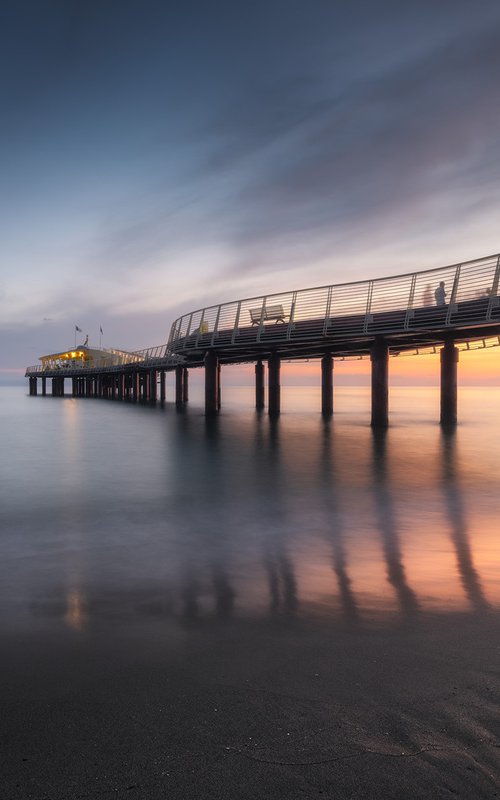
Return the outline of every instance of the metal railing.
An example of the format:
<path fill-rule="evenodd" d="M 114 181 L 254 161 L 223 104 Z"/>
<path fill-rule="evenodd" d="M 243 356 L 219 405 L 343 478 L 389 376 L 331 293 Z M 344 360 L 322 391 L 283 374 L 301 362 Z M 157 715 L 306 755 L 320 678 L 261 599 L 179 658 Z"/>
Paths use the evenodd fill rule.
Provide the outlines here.
<path fill-rule="evenodd" d="M 185 362 L 185 357 L 171 352 L 167 345 L 163 344 L 149 348 L 128 353 L 124 351 L 107 349 L 106 352 L 115 356 L 109 362 L 105 360 L 96 364 L 88 361 L 80 364 L 65 364 L 37 365 L 26 367 L 25 376 L 32 376 L 56 373 L 69 375 L 84 372 L 101 372 L 120 371 L 127 367 L 132 367 L 143 369 L 158 367 L 171 367 Z"/>
<path fill-rule="evenodd" d="M 26 368 L 26 376 L 55 372 L 68 375 L 87 371 L 120 370 L 127 366 L 139 368 L 172 367 L 187 360 L 183 353 L 222 346 L 226 349 L 258 344 L 275 346 L 285 342 L 309 342 L 324 339 L 334 342 L 386 334 L 408 333 L 493 324 L 500 325 L 500 253 L 479 259 L 424 271 L 365 281 L 352 282 L 260 296 L 224 303 L 190 312 L 175 320 L 171 327 L 168 343 L 128 353 L 116 350 L 108 350 L 118 360 L 108 365 L 86 365 L 46 368 L 42 364 Z M 442 281 L 446 292 L 445 305 L 437 305 L 434 292 Z M 413 352 L 429 352 L 425 345 Z"/>
<path fill-rule="evenodd" d="M 424 271 L 365 281 L 345 283 L 260 296 L 215 305 L 185 314 L 172 324 L 167 347 L 172 351 L 180 353 L 212 346 L 236 347 L 242 344 L 304 341 L 325 337 L 342 340 L 361 336 L 449 328 L 500 321 L 500 255 L 496 254 L 480 259 Z M 446 294 L 445 305 L 436 305 L 435 291 L 442 281 Z"/>

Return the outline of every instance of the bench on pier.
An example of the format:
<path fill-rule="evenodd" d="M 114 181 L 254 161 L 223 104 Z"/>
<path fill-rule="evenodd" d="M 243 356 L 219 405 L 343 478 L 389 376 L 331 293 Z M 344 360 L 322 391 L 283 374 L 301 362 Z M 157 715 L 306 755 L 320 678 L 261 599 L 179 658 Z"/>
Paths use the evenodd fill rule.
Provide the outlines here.
<path fill-rule="evenodd" d="M 284 323 L 287 315 L 285 313 L 282 305 L 275 305 L 271 306 L 249 309 L 252 326 L 260 324 L 261 322 L 273 320 L 277 323 L 279 322 Z"/>

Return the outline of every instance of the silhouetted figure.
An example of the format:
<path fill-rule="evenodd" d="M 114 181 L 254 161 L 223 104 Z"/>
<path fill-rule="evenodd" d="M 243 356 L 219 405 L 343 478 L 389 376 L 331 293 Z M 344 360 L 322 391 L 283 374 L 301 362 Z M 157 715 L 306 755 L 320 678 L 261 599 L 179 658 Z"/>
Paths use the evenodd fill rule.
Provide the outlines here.
<path fill-rule="evenodd" d="M 444 281 L 441 281 L 436 289 L 434 294 L 437 307 L 438 306 L 444 306 L 445 304 L 446 293 L 445 289 L 445 285 Z"/>
<path fill-rule="evenodd" d="M 433 303 L 433 296 L 432 289 L 430 284 L 427 284 L 427 285 L 424 291 L 423 298 L 423 305 L 426 306 L 431 306 Z"/>

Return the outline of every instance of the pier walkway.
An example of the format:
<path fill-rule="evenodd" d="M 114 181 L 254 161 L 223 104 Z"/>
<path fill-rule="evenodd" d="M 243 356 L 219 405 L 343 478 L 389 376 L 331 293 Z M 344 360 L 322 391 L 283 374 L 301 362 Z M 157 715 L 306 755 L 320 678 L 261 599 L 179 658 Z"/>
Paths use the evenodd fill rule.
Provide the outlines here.
<path fill-rule="evenodd" d="M 207 415 L 216 414 L 221 404 L 221 368 L 223 364 L 255 363 L 256 408 L 265 406 L 265 363 L 268 367 L 268 407 L 270 415 L 280 413 L 280 365 L 283 360 L 321 359 L 322 413 L 333 413 L 333 366 L 335 360 L 370 357 L 372 373 L 372 426 L 381 427 L 388 425 L 388 360 L 390 356 L 441 351 L 441 424 L 454 424 L 457 419 L 457 367 L 459 350 L 499 345 L 500 341 L 500 254 L 440 268 L 378 279 L 325 286 L 239 300 L 189 312 L 173 322 L 167 343 L 123 356 L 112 364 L 97 366 L 91 363 L 67 366 L 48 362 L 25 370 L 30 382 L 30 394 L 38 394 L 38 379 L 42 380 L 42 394 L 46 394 L 46 378 L 52 378 L 52 394 L 64 394 L 64 379 L 71 378 L 73 395 L 149 401 L 165 401 L 165 372 L 176 370 L 176 403 L 188 402 L 188 369 L 203 367 L 205 371 L 205 410 Z"/>

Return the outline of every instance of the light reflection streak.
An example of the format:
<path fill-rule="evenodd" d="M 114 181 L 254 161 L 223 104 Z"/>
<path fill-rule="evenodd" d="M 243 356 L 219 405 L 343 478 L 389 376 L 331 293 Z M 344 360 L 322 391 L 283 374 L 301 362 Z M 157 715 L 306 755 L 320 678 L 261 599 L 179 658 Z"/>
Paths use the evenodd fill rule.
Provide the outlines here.
<path fill-rule="evenodd" d="M 66 599 L 67 607 L 64 616 L 64 620 L 69 627 L 77 631 L 82 631 L 87 624 L 88 618 L 85 601 L 82 592 L 78 589 L 74 589 L 67 592 Z"/>

